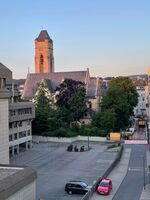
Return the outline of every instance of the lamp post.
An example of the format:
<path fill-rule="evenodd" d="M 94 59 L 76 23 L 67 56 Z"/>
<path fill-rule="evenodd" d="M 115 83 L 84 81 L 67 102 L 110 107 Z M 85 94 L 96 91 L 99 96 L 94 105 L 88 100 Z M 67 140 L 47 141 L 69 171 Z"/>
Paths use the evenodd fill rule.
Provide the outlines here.
<path fill-rule="evenodd" d="M 143 179 L 144 191 L 145 189 L 145 160 L 144 156 L 142 156 L 143 164 Z"/>
<path fill-rule="evenodd" d="M 89 149 L 89 132 L 88 134 L 88 151 Z"/>

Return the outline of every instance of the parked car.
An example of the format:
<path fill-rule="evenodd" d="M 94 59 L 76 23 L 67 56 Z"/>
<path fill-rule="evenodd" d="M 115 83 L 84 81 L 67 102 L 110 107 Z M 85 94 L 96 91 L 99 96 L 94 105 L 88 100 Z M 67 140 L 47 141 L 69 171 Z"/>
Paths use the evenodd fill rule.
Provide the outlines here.
<path fill-rule="evenodd" d="M 108 195 L 112 189 L 112 181 L 110 179 L 106 178 L 102 179 L 98 186 L 97 191 L 98 194 Z"/>
<path fill-rule="evenodd" d="M 65 187 L 65 191 L 69 194 L 74 194 L 72 193 L 81 194 L 86 194 L 91 188 L 91 186 L 89 186 L 85 183 L 81 181 L 70 181 L 66 183 Z"/>

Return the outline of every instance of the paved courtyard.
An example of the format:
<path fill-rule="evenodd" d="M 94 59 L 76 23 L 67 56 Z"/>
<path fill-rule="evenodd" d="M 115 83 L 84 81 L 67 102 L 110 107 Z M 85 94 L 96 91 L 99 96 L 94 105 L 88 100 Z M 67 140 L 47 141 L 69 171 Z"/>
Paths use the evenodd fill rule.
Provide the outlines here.
<path fill-rule="evenodd" d="M 94 143 L 90 143 L 91 149 L 90 151 L 80 152 L 70 152 L 66 151 L 68 144 L 52 143 L 44 143 L 34 144 L 33 148 L 28 151 L 20 153 L 19 155 L 12 158 L 11 160 L 11 164 L 27 165 L 31 166 L 37 170 L 37 190 L 36 192 L 37 200 L 41 197 L 45 200 L 78 200 L 82 199 L 83 195 L 69 195 L 65 193 L 64 188 L 66 182 L 70 180 L 80 180 L 84 181 L 90 185 L 92 185 L 95 180 L 103 174 L 106 169 L 113 161 L 117 154 L 117 152 L 108 152 L 106 146 L 102 144 L 92 142 Z M 77 142 L 76 144 L 79 148 L 83 145 L 87 146 L 87 142 Z"/>

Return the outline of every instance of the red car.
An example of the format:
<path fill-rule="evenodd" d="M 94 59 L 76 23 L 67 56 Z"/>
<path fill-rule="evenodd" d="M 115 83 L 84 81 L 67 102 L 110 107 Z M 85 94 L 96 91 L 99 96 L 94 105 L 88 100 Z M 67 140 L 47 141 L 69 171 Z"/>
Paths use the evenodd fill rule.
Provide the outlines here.
<path fill-rule="evenodd" d="M 102 179 L 98 186 L 97 191 L 98 194 L 109 195 L 109 194 L 112 189 L 112 181 L 110 179 L 106 178 L 105 178 L 103 179 Z"/>

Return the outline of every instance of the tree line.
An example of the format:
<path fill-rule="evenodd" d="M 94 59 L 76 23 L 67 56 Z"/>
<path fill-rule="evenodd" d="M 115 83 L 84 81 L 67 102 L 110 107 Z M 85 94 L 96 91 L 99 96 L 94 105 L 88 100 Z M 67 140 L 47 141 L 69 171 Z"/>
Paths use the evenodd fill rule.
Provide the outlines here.
<path fill-rule="evenodd" d="M 126 129 L 130 124 L 130 119 L 133 114 L 133 108 L 137 105 L 138 101 L 138 95 L 136 89 L 131 80 L 127 77 L 118 77 L 114 78 L 110 81 L 108 89 L 106 93 L 102 98 L 102 102 L 99 102 L 100 106 L 100 110 L 97 112 L 90 112 L 89 102 L 86 95 L 86 91 L 84 83 L 70 79 L 66 79 L 57 87 L 54 95 L 51 94 L 45 82 L 41 82 L 36 93 L 34 100 L 36 107 L 36 114 L 35 118 L 33 122 L 33 134 L 43 135 L 48 136 L 65 137 L 70 137 L 78 135 L 85 135 L 106 136 L 112 131 L 118 131 Z M 90 115 L 91 121 L 88 125 L 80 123 L 80 119 L 84 118 L 85 115 Z"/>

